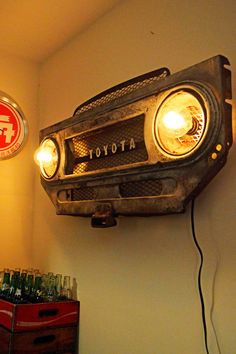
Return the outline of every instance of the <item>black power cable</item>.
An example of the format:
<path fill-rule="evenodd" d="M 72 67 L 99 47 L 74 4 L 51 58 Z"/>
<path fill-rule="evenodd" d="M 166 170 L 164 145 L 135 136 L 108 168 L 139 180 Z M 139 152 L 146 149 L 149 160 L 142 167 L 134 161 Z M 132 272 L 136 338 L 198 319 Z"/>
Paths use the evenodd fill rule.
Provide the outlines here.
<path fill-rule="evenodd" d="M 191 222 L 192 234 L 194 242 L 198 250 L 200 257 L 200 263 L 198 275 L 198 287 L 201 305 L 202 313 L 202 317 L 204 333 L 204 338 L 206 353 L 209 354 L 208 343 L 208 337 L 206 320 L 205 311 L 204 296 L 203 296 L 201 280 L 202 271 L 204 258 L 203 257 L 203 253 L 199 244 L 196 237 L 194 219 L 194 199 L 192 200 L 191 209 Z"/>

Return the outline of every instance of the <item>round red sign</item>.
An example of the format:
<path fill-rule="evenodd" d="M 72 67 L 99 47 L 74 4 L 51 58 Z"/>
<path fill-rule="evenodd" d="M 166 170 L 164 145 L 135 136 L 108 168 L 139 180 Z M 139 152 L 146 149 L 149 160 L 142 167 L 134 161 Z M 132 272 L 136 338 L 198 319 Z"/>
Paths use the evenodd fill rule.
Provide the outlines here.
<path fill-rule="evenodd" d="M 0 160 L 9 158 L 15 155 L 21 149 L 26 137 L 26 123 L 23 114 L 15 102 L 5 96 L 0 98 Z"/>

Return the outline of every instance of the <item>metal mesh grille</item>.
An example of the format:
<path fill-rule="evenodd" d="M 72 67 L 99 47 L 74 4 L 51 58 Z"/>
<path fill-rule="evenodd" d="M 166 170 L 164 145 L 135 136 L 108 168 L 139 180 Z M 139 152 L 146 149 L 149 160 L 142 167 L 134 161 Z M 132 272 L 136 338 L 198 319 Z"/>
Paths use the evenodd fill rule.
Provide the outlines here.
<path fill-rule="evenodd" d="M 71 174 L 79 175 L 87 172 L 127 165 L 137 162 L 146 161 L 148 157 L 144 141 L 144 116 L 143 115 L 102 128 L 96 131 L 85 133 L 68 140 L 68 146 L 72 146 L 74 161 L 71 166 L 66 169 L 67 174 Z"/>
<path fill-rule="evenodd" d="M 145 181 L 140 181 L 125 183 L 120 185 L 120 191 L 121 197 L 125 198 L 132 197 L 152 196 L 156 196 L 161 194 L 162 190 L 162 184 L 160 180 L 143 180 Z"/>
<path fill-rule="evenodd" d="M 71 200 L 74 201 L 80 201 L 91 200 L 95 200 L 96 198 L 96 190 L 92 187 L 85 187 L 81 188 L 73 189 L 71 192 Z"/>
<path fill-rule="evenodd" d="M 137 181 L 120 184 L 119 189 L 120 194 L 112 198 L 113 199 L 129 198 L 136 197 L 142 197 L 157 196 L 162 194 L 163 188 L 161 180 L 145 180 L 143 181 Z M 98 198 L 99 193 L 99 188 L 101 189 L 102 187 L 82 187 L 75 189 L 71 190 L 71 201 L 81 201 L 96 200 L 100 200 L 104 198 Z M 108 199 L 105 196 L 104 199 Z"/>
<path fill-rule="evenodd" d="M 90 100 L 86 103 L 78 107 L 75 113 L 75 114 L 79 114 L 96 108 L 112 101 L 134 91 L 138 89 L 143 88 L 150 84 L 166 77 L 169 73 L 167 69 L 162 69 L 155 72 L 153 72 L 153 76 L 148 77 L 145 79 L 142 77 L 140 77 L 140 81 L 138 81 L 128 84 L 123 87 L 119 87 L 119 86 L 113 88 L 112 92 L 105 92 L 103 95 L 96 97 L 90 101 Z"/>

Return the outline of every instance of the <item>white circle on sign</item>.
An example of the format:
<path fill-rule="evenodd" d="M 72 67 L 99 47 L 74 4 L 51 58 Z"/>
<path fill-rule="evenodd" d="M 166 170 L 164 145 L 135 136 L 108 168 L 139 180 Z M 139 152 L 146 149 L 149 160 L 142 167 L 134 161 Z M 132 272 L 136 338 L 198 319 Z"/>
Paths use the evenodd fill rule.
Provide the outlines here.
<path fill-rule="evenodd" d="M 25 142 L 28 132 L 27 124 L 24 115 L 22 111 L 18 105 L 11 97 L 4 93 L 0 91 L 0 160 L 8 159 L 14 156 L 19 153 L 23 146 Z"/>

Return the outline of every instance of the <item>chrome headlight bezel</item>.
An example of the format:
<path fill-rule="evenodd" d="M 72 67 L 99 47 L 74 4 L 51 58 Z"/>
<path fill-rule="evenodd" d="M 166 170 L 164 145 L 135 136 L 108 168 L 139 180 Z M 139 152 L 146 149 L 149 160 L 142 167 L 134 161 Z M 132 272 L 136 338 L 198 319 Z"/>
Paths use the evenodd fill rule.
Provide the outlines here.
<path fill-rule="evenodd" d="M 40 144 L 39 148 L 36 153 L 36 159 L 39 166 L 42 177 L 46 179 L 47 180 L 51 180 L 56 174 L 58 170 L 60 163 L 60 151 L 59 146 L 55 138 L 49 136 L 42 140 Z M 46 153 L 47 155 L 44 154 Z M 41 153 L 41 158 L 40 156 Z"/>

